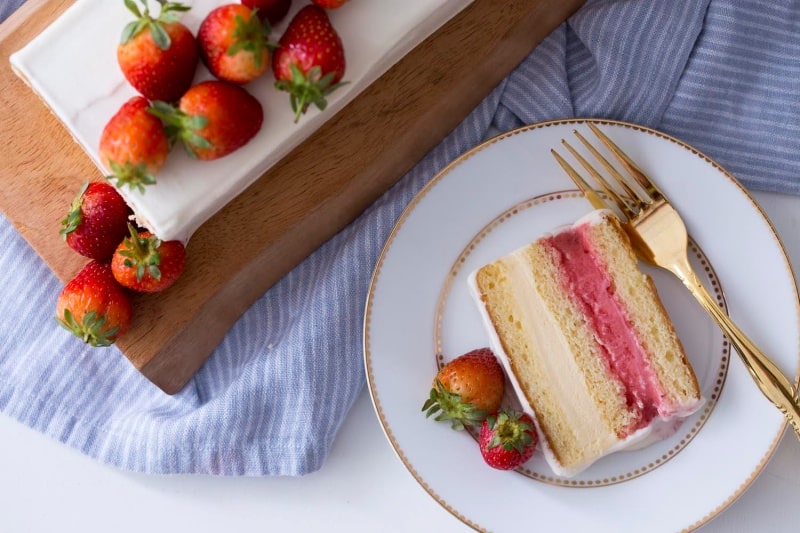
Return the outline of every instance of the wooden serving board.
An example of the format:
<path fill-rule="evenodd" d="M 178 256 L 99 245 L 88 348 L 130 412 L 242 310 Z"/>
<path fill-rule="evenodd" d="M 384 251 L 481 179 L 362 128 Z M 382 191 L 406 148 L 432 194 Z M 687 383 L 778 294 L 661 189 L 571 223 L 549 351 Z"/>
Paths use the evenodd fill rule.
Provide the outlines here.
<path fill-rule="evenodd" d="M 188 266 L 182 278 L 165 293 L 135 296 L 133 328 L 116 344 L 135 367 L 167 394 L 178 392 L 206 360 L 239 316 L 276 281 L 352 220 L 400 178 L 467 115 L 549 32 L 576 10 L 583 0 L 477 0 L 417 47 L 242 194 L 201 227 L 188 244 Z M 0 209 L 60 279 L 66 283 L 86 262 L 65 245 L 57 233 L 67 208 L 83 181 L 100 179 L 99 171 L 58 120 L 10 68 L 9 57 L 42 31 L 73 2 L 66 0 L 29 0 L 0 27 L 0 139 L 4 142 L 0 159 Z"/>

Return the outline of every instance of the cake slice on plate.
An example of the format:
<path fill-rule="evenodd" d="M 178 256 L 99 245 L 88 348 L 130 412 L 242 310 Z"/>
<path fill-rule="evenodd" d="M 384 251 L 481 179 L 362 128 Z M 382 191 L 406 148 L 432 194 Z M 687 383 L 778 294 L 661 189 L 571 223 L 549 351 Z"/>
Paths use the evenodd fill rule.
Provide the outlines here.
<path fill-rule="evenodd" d="M 598 210 L 565 227 L 476 270 L 469 277 L 470 288 L 490 334 L 493 347 L 503 363 L 524 409 L 534 415 L 543 443 L 543 451 L 555 474 L 573 476 L 606 454 L 647 443 L 664 434 L 659 429 L 674 426 L 703 404 L 696 377 L 651 279 L 639 270 L 636 256 L 616 216 L 605 210 Z"/>

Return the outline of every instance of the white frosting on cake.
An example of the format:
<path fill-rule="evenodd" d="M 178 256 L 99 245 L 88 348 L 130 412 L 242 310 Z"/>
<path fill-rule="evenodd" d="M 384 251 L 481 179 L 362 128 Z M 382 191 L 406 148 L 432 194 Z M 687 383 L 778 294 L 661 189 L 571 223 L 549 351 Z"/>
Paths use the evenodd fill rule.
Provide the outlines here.
<path fill-rule="evenodd" d="M 157 177 L 158 183 L 141 194 L 124 188 L 121 192 L 141 222 L 163 239 L 187 241 L 197 228 L 299 144 L 418 44 L 469 4 L 470 0 L 352 0 L 340 8 L 328 13 L 344 44 L 347 63 L 345 85 L 330 95 L 328 108 L 322 112 L 313 108 L 295 125 L 287 94 L 273 89 L 274 78 L 271 72 L 246 87 L 264 106 L 264 127 L 248 145 L 228 156 L 212 162 L 193 161 L 180 149 L 173 150 L 166 164 Z M 77 0 L 51 25 L 22 49 L 11 56 L 11 65 L 57 116 L 104 174 L 97 149 L 102 128 L 122 104 L 137 93 L 125 80 L 116 62 L 116 48 L 123 28 L 132 18 L 121 0 Z M 194 33 L 209 10 L 227 2 L 217 0 L 185 0 L 193 8 L 181 19 Z M 272 40 L 278 40 L 293 14 L 308 2 L 295 1 L 287 18 L 274 28 Z M 196 81 L 212 78 L 202 65 L 198 69 Z M 157 2 L 150 0 L 151 13 L 158 13 Z"/>

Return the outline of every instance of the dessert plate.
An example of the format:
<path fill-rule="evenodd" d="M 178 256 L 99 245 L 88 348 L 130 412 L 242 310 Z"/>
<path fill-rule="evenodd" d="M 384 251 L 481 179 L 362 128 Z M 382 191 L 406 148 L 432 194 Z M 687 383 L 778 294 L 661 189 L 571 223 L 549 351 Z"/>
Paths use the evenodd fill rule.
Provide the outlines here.
<path fill-rule="evenodd" d="M 490 343 L 466 288 L 466 277 L 472 270 L 562 224 L 570 223 L 592 209 L 557 165 L 548 151 L 586 125 L 583 119 L 534 124 L 499 136 L 473 149 L 440 172 L 410 203 L 393 229 L 376 266 L 365 310 L 364 351 L 368 384 L 376 413 L 395 452 L 414 478 L 442 506 L 467 525 L 479 530 L 514 531 L 521 525 L 516 513 L 499 510 L 520 508 L 541 529 L 607 531 L 671 531 L 697 528 L 718 514 L 747 489 L 773 453 L 786 426 L 781 414 L 763 397 L 718 329 L 676 279 L 660 270 L 644 267 L 652 276 L 695 369 L 707 404 L 670 436 L 648 448 L 606 456 L 575 478 L 561 478 L 550 472 L 539 451 L 517 472 L 494 471 L 483 463 L 473 436 L 425 418 L 420 410 L 438 368 L 450 358 Z M 705 283 L 732 317 L 789 377 L 797 381 L 800 339 L 798 294 L 790 264 L 778 237 L 758 205 L 732 176 L 703 154 L 673 138 L 647 128 L 619 122 L 595 121 L 654 179 L 683 215 L 692 238 L 690 256 Z"/>

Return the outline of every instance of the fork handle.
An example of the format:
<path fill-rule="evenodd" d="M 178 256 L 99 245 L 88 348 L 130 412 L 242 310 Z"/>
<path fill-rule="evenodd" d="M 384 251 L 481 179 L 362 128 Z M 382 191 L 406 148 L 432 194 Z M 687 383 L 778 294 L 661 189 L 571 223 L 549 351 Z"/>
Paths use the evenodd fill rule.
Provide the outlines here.
<path fill-rule="evenodd" d="M 746 335 L 728 316 L 704 287 L 687 261 L 674 265 L 671 270 L 684 284 L 703 307 L 717 323 L 733 345 L 750 374 L 766 397 L 783 413 L 800 439 L 800 403 L 791 383 L 779 369 Z"/>

